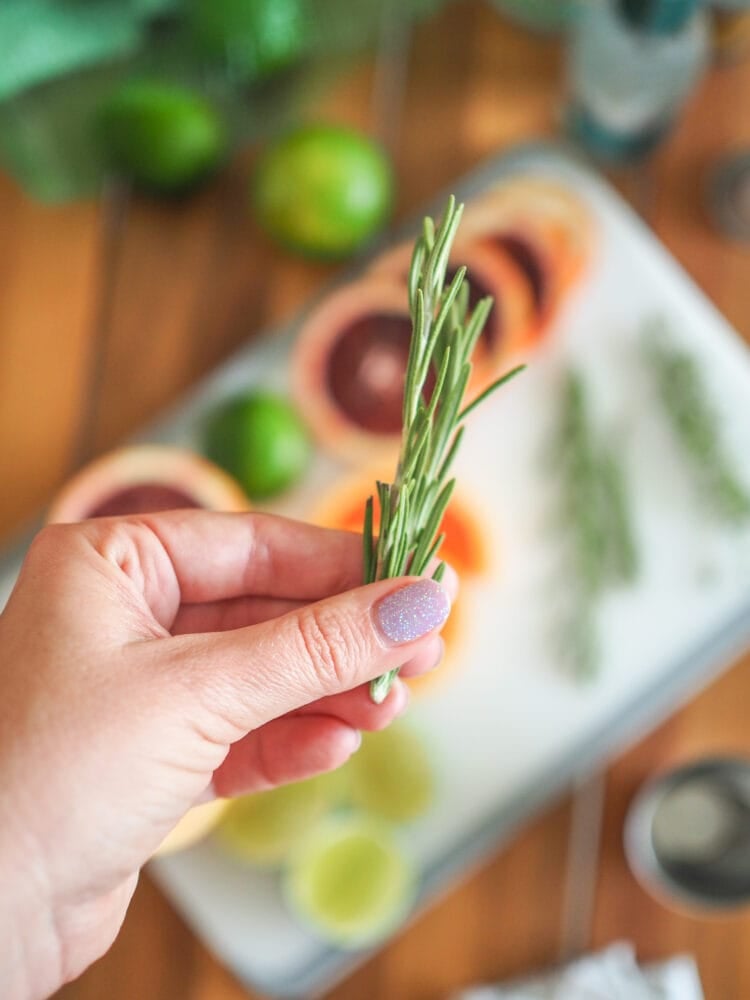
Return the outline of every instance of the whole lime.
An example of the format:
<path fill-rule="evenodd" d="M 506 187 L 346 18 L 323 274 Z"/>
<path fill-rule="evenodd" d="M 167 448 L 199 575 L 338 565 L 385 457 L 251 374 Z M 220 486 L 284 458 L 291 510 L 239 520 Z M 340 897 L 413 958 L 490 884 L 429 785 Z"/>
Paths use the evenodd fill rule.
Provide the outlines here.
<path fill-rule="evenodd" d="M 125 173 L 141 186 L 157 192 L 174 193 L 186 190 L 211 173 L 219 166 L 227 150 L 228 136 L 222 119 L 214 107 L 200 95 L 184 87 L 157 81 L 133 80 L 123 85 L 110 96 L 101 108 L 99 119 L 99 132 L 106 152 L 114 166 Z"/>
<path fill-rule="evenodd" d="M 188 0 L 187 15 L 191 34 L 199 50 L 207 56 L 224 64 L 236 79 L 259 80 L 267 78 L 290 67 L 302 57 L 306 49 L 307 15 L 304 0 Z"/>
<path fill-rule="evenodd" d="M 253 202 L 260 223 L 273 238 L 289 248 L 311 256 L 340 258 L 352 253 L 375 234 L 387 219 L 392 202 L 393 182 L 389 161 L 381 148 L 366 136 L 347 128 L 329 125 L 312 125 L 297 129 L 278 140 L 262 156 L 254 179 Z"/>
<path fill-rule="evenodd" d="M 306 427 L 290 402 L 282 396 L 264 391 L 253 391 L 230 399 L 217 408 L 209 418 L 205 430 L 205 450 L 208 456 L 237 479 L 251 498 L 262 499 L 277 495 L 294 484 L 304 472 L 311 457 L 312 447 Z"/>

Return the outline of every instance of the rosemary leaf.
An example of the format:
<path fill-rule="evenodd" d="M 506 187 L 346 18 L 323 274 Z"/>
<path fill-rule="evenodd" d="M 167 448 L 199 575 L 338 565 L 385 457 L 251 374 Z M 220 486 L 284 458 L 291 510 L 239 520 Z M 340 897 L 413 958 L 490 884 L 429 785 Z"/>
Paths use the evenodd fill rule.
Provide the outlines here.
<path fill-rule="evenodd" d="M 493 299 L 490 297 L 484 297 L 477 305 L 474 310 L 470 320 L 463 333 L 465 340 L 464 348 L 465 356 L 471 356 L 478 340 L 482 333 L 486 324 L 493 306 Z"/>
<path fill-rule="evenodd" d="M 371 495 L 367 501 L 365 509 L 365 515 L 363 531 L 364 561 L 364 573 L 366 582 L 372 582 L 375 578 L 375 556 L 373 532 L 373 517 L 374 501 Z"/>
<path fill-rule="evenodd" d="M 439 404 L 449 369 L 452 355 L 450 347 L 447 347 L 444 353 L 429 406 L 426 412 L 427 421 L 429 427 L 434 418 Z"/>
<path fill-rule="evenodd" d="M 470 403 L 459 413 L 458 420 L 461 422 L 490 395 L 501 386 L 511 380 L 523 371 L 527 365 L 519 365 L 494 381 L 485 389 Z"/>
<path fill-rule="evenodd" d="M 456 480 L 452 479 L 443 487 L 438 498 L 430 512 L 429 518 L 426 522 L 420 534 L 420 540 L 414 552 L 411 570 L 414 574 L 419 575 L 423 572 L 428 563 L 427 555 L 431 550 L 433 540 L 437 534 L 455 486 Z"/>
<path fill-rule="evenodd" d="M 463 286 L 467 271 L 467 267 L 463 266 L 457 270 L 457 271 L 446 293 L 443 298 L 435 324 L 436 331 L 442 332 L 451 317 L 455 317 L 454 308 L 460 291 Z"/>
<path fill-rule="evenodd" d="M 425 244 L 421 241 L 417 241 L 411 262 L 408 279 L 408 300 L 410 305 L 415 302 L 417 290 L 426 252 Z"/>
<path fill-rule="evenodd" d="M 446 536 L 444 532 L 441 532 L 434 540 L 432 545 L 424 557 L 422 561 L 421 569 L 414 568 L 410 571 L 421 575 L 436 556 L 445 540 Z"/>
<path fill-rule="evenodd" d="M 460 426 L 457 431 L 447 453 L 444 458 L 438 472 L 437 477 L 438 481 L 443 481 L 451 467 L 460 446 L 465 430 L 464 426 Z M 482 398 L 486 398 L 487 392 Z M 463 419 L 463 416 L 458 419 Z"/>

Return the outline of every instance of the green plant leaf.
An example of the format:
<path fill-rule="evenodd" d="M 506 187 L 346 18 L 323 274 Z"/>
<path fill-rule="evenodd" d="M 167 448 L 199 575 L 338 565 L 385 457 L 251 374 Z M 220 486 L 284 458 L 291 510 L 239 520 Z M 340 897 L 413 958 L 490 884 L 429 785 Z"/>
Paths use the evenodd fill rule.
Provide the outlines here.
<path fill-rule="evenodd" d="M 142 39 L 141 19 L 131 6 L 110 0 L 94 3 L 81 0 L 65 2 L 50 0 L 4 0 L 0 7 L 0 99 L 4 99 L 41 83 L 108 60 L 124 56 L 136 50 Z"/>
<path fill-rule="evenodd" d="M 162 16 L 180 11 L 182 6 L 182 0 L 130 0 L 130 5 L 136 15 L 142 18 L 150 18 Z"/>

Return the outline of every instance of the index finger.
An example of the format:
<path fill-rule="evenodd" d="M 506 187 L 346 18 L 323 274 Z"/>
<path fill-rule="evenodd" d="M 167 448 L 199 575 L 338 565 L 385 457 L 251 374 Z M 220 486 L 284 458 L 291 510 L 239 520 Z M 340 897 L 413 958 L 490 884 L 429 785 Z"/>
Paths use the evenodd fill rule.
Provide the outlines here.
<path fill-rule="evenodd" d="M 179 585 L 181 603 L 207 603 L 251 595 L 313 602 L 361 585 L 363 571 L 362 537 L 354 533 L 323 528 L 275 515 L 258 513 L 224 513 L 201 510 L 181 510 L 138 517 L 157 537 L 169 557 Z"/>

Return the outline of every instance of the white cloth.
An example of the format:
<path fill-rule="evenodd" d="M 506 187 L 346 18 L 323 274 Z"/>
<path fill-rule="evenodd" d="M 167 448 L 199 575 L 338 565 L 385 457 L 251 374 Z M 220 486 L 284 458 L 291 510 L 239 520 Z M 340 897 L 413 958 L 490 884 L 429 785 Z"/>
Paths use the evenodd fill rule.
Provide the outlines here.
<path fill-rule="evenodd" d="M 642 968 L 637 963 L 633 946 L 619 941 L 598 953 L 580 958 L 564 968 L 551 973 L 503 985 L 470 988 L 456 995 L 452 1000 L 703 1000 L 703 993 L 696 965 L 691 956 L 678 956 L 667 961 Z"/>

